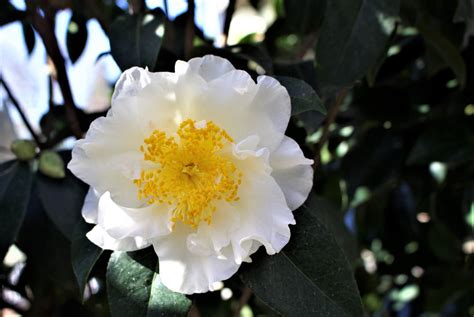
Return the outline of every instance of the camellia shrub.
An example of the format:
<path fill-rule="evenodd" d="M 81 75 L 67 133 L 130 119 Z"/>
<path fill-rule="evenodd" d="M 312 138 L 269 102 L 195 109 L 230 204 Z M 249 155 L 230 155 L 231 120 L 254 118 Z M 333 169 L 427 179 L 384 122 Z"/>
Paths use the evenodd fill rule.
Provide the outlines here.
<path fill-rule="evenodd" d="M 14 111 L 31 137 L 22 139 L 7 135 L 7 126 L 1 127 L 0 198 L 1 316 L 334 316 L 436 316 L 457 317 L 474 315 L 474 31 L 474 0 L 333 0 L 187 1 L 185 11 L 177 16 L 169 14 L 178 1 L 163 0 L 160 7 L 150 1 L 25 1 L 23 10 L 8 0 L 0 0 L 0 50 L 8 50 L 6 30 L 13 23 L 21 27 L 23 38 L 8 39 L 24 42 L 27 55 L 40 45 L 47 56 L 50 105 L 40 122 L 32 122 L 28 107 L 22 104 L 9 73 L 0 69 L 2 113 Z M 91 44 L 91 20 L 98 24 L 110 43 L 110 50 L 94 56 L 98 61 L 109 56 L 120 69 L 120 75 L 110 85 L 106 111 L 85 111 L 77 104 L 69 66 L 78 63 Z M 212 22 L 196 15 L 200 7 L 217 8 L 220 31 L 211 39 L 204 27 Z M 57 16 L 66 9 L 70 12 L 64 48 L 58 39 Z M 53 96 L 55 86 L 63 98 L 60 105 Z"/>

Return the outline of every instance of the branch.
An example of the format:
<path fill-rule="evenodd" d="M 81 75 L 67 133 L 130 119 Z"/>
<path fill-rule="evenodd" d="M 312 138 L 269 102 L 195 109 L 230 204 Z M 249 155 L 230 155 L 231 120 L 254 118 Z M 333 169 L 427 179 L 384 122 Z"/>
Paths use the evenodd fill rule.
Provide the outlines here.
<path fill-rule="evenodd" d="M 9 98 L 19 113 L 23 121 L 31 135 L 34 140 L 39 148 L 42 149 L 44 148 L 44 144 L 40 139 L 38 135 L 35 132 L 28 120 L 21 107 L 9 88 L 5 81 L 0 77 L 0 82 L 3 86 Z"/>
<path fill-rule="evenodd" d="M 129 8 L 130 14 L 135 14 L 142 13 L 146 11 L 146 5 L 144 0 L 129 0 Z"/>
<path fill-rule="evenodd" d="M 223 42 L 226 47 L 227 45 L 227 44 L 229 32 L 231 22 L 235 9 L 236 0 L 230 0 L 228 6 L 226 10 L 225 17 L 224 25 L 223 30 Z"/>
<path fill-rule="evenodd" d="M 195 32 L 194 28 L 195 6 L 194 0 L 188 0 L 187 19 L 186 25 L 185 42 L 185 57 L 186 59 L 190 59 L 192 55 L 192 51 L 194 42 L 194 38 Z"/>
<path fill-rule="evenodd" d="M 252 295 L 252 291 L 249 287 L 245 287 L 242 293 L 237 307 L 234 312 L 233 317 L 239 317 L 242 309 L 248 302 L 250 299 Z"/>
<path fill-rule="evenodd" d="M 315 47 L 317 41 L 319 36 L 319 32 L 315 31 L 307 35 L 303 40 L 301 44 L 297 50 L 295 55 L 298 60 L 302 60 L 306 54 L 309 50 Z"/>
<path fill-rule="evenodd" d="M 42 17 L 35 5 L 30 1 L 26 1 L 28 11 L 32 24 L 40 36 L 45 46 L 46 50 L 54 65 L 57 73 L 57 80 L 63 96 L 64 101 L 64 105 L 66 108 L 66 117 L 67 121 L 70 126 L 73 133 L 76 138 L 82 138 L 83 134 L 77 117 L 76 109 L 66 70 L 64 58 L 61 53 L 52 26 L 48 21 L 48 16 Z"/>
<path fill-rule="evenodd" d="M 169 19 L 169 14 L 168 5 L 168 1 L 166 0 L 164 0 L 164 11 L 167 18 Z"/>
<path fill-rule="evenodd" d="M 314 163 L 313 168 L 316 169 L 318 168 L 321 162 L 321 151 L 327 141 L 329 137 L 329 132 L 330 127 L 335 120 L 340 110 L 342 103 L 348 94 L 349 90 L 348 88 L 344 88 L 339 91 L 333 104 L 330 108 L 324 125 L 322 135 L 320 140 L 318 146 L 314 159 Z"/>
<path fill-rule="evenodd" d="M 109 27 L 110 23 L 110 19 L 104 14 L 104 10 L 99 7 L 98 4 L 97 0 L 86 0 L 85 3 L 86 8 L 88 9 L 92 17 L 93 16 L 98 21 L 105 34 L 108 35 Z"/>

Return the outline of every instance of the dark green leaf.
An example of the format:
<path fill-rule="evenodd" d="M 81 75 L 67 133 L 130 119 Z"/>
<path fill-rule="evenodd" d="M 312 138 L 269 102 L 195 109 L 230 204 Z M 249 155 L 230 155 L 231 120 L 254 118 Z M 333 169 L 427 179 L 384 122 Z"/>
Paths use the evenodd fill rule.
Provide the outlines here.
<path fill-rule="evenodd" d="M 28 204 L 31 188 L 33 178 L 33 174 L 28 163 L 15 161 L 2 164 L 0 168 L 0 256 L 2 260 L 9 247 L 15 240 L 18 234 L 24 218 Z"/>
<path fill-rule="evenodd" d="M 21 20 L 22 25 L 22 29 L 25 43 L 29 54 L 31 54 L 35 46 L 35 33 L 33 28 L 31 24 L 25 20 Z"/>
<path fill-rule="evenodd" d="M 425 18 L 422 18 L 417 20 L 418 23 L 416 25 L 419 31 L 422 35 L 426 41 L 428 45 L 433 47 L 439 55 L 446 63 L 452 70 L 455 74 L 461 87 L 464 87 L 466 82 L 466 66 L 461 54 L 460 50 L 444 35 L 430 26 Z"/>
<path fill-rule="evenodd" d="M 290 96 L 292 105 L 291 113 L 294 115 L 302 113 L 307 111 L 314 110 L 321 112 L 322 114 L 326 114 L 327 112 L 325 107 L 321 100 L 312 87 L 302 80 L 294 78 L 283 76 L 276 76 L 276 78 L 287 90 Z"/>
<path fill-rule="evenodd" d="M 68 25 L 66 39 L 66 43 L 68 51 L 69 58 L 73 64 L 78 60 L 85 48 L 88 36 L 87 23 L 87 19 L 82 15 L 74 12 L 71 17 Z"/>
<path fill-rule="evenodd" d="M 317 60 L 322 84 L 335 87 L 350 85 L 364 75 L 370 67 L 376 63 L 377 59 L 383 51 L 395 25 L 395 20 L 399 12 L 400 0 L 358 0 L 352 1 L 334 0 L 329 1 L 317 46 Z"/>
<path fill-rule="evenodd" d="M 113 317 L 144 316 L 150 317 L 155 316 L 185 316 L 191 305 L 191 301 L 181 294 L 172 292 L 161 284 L 159 276 L 156 272 L 157 266 L 157 259 L 153 250 L 147 249 L 145 250 L 129 253 L 123 252 L 114 252 L 111 256 L 107 270 L 107 287 L 111 314 Z"/>
<path fill-rule="evenodd" d="M 455 22 L 468 22 L 473 20 L 474 18 L 474 0 L 459 0 L 458 6 L 455 13 L 453 20 Z"/>
<path fill-rule="evenodd" d="M 1 10 L 0 11 L 0 26 L 23 19 L 26 15 L 26 12 L 15 9 L 15 7 L 7 0 L 1 0 L 0 3 Z"/>
<path fill-rule="evenodd" d="M 38 183 L 38 188 L 40 199 L 48 215 L 52 221 L 65 236 L 71 241 L 75 227 L 81 217 L 81 211 L 88 186 L 67 171 L 65 179 L 52 179 L 46 176 L 39 174 L 37 179 Z"/>
<path fill-rule="evenodd" d="M 285 316 L 335 316 L 339 317 L 348 316 L 362 316 L 362 308 L 359 294 L 350 265 L 334 236 L 322 223 L 318 214 L 318 206 L 312 206 L 305 204 L 295 212 L 295 216 L 297 225 L 293 228 L 290 242 L 279 254 L 271 256 L 264 256 L 247 266 L 247 270 L 243 272 L 243 279 L 264 302 L 277 312 Z"/>
<path fill-rule="evenodd" d="M 159 52 L 162 44 L 162 39 L 165 31 L 164 28 L 166 18 L 163 12 L 159 8 L 148 13 L 133 15 L 124 15 L 117 18 L 111 25 L 109 34 L 111 49 L 111 53 L 115 60 L 123 71 L 134 66 L 147 67 L 151 70 L 154 70 Z"/>
<path fill-rule="evenodd" d="M 343 249 L 348 259 L 352 261 L 358 258 L 357 249 L 357 244 L 356 237 L 349 232 L 344 222 L 344 212 L 326 199 L 315 195 L 310 195 L 305 204 L 309 209 L 314 209 L 318 210 L 318 215 L 321 221 L 333 234 L 337 241 L 339 246 Z"/>
<path fill-rule="evenodd" d="M 305 34 L 314 31 L 316 31 L 321 24 L 322 23 L 326 7 L 326 0 L 285 0 L 284 3 L 285 13 L 288 25 L 292 31 L 301 34 Z"/>
<path fill-rule="evenodd" d="M 83 293 L 90 274 L 93 268 L 103 251 L 103 250 L 94 244 L 86 237 L 86 233 L 92 229 L 93 225 L 88 224 L 83 221 L 80 221 L 75 228 L 71 246 L 71 257 L 72 265 L 77 281 L 81 297 Z"/>
<path fill-rule="evenodd" d="M 474 156 L 474 125 L 471 119 L 463 119 L 451 120 L 447 122 L 443 121 L 438 122 L 429 127 L 417 140 L 414 147 L 409 156 L 408 160 L 408 164 L 423 164 L 435 161 L 455 163 L 461 163 L 473 160 Z"/>

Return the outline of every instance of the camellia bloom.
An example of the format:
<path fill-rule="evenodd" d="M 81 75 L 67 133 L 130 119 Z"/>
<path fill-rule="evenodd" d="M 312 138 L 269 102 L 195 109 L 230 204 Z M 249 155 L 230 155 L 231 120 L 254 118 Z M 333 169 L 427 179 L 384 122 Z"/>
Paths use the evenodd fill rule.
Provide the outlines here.
<path fill-rule="evenodd" d="M 312 188 L 312 160 L 306 159 L 297 143 L 284 135 L 291 113 L 290 98 L 285 88 L 276 80 L 267 76 L 260 76 L 256 83 L 245 71 L 237 70 L 225 58 L 206 56 L 188 61 L 177 61 L 174 73 L 163 72 L 155 73 L 135 67 L 123 73 L 116 86 L 112 99 L 112 106 L 106 117 L 100 118 L 93 122 L 85 138 L 76 142 L 68 168 L 91 187 L 83 206 L 83 215 L 86 221 L 97 225 L 86 235 L 92 242 L 105 249 L 127 251 L 137 250 L 152 245 L 158 256 L 161 281 L 171 290 L 188 294 L 213 290 L 213 285 L 232 276 L 243 262 L 251 262 L 250 257 L 262 244 L 269 255 L 278 252 L 288 243 L 290 236 L 289 224 L 296 224 L 292 212 L 304 202 Z"/>

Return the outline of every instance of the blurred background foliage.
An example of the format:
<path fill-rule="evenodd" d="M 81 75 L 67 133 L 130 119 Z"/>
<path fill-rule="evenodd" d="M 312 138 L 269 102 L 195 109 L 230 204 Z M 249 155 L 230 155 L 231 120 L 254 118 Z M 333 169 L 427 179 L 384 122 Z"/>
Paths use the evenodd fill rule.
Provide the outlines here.
<path fill-rule="evenodd" d="M 154 316 L 187 314 L 191 316 L 385 316 L 466 317 L 474 315 L 474 0 L 309 0 L 185 1 L 182 13 L 171 15 L 175 0 L 152 5 L 149 1 L 41 0 L 27 2 L 23 7 L 1 0 L 2 55 L 6 57 L 7 41 L 23 41 L 27 55 L 44 45 L 44 64 L 49 66 L 44 87 L 49 102 L 39 121 L 21 101 L 23 85 L 8 78 L 8 60 L 1 58 L 1 81 L 0 153 L 3 162 L 0 167 L 0 257 L 4 258 L 0 273 L 2 289 L 0 304 L 3 315 L 54 316 Z M 126 254 L 103 252 L 89 243 L 83 234 L 91 228 L 81 220 L 80 210 L 88 187 L 63 168 L 70 158 L 71 139 L 80 138 L 93 120 L 105 114 L 116 75 L 104 82 L 101 101 L 79 106 L 72 84 L 76 73 L 71 70 L 91 48 L 88 38 L 100 31 L 111 41 L 109 48 L 94 55 L 94 64 L 113 56 L 115 72 L 137 65 L 156 71 L 172 71 L 176 60 L 209 54 L 221 55 L 256 77 L 261 74 L 276 76 L 289 90 L 294 108 L 287 134 L 303 145 L 306 156 L 315 158 L 314 191 L 302 209 L 295 212 L 297 223 L 290 243 L 279 256 L 267 257 L 259 252 L 252 265 L 246 265 L 218 291 L 187 297 L 171 293 L 160 285 L 155 255 L 148 250 Z M 64 39 L 58 43 L 55 21 L 62 11 L 70 13 Z M 215 8 L 218 33 L 204 27 L 212 22 L 208 16 L 195 16 L 202 6 Z M 20 25 L 22 37 L 6 38 L 7 28 Z M 296 262 L 302 276 L 288 267 Z M 33 141 L 13 141 L 20 136 Z M 92 30 L 91 20 L 99 27 Z"/>

